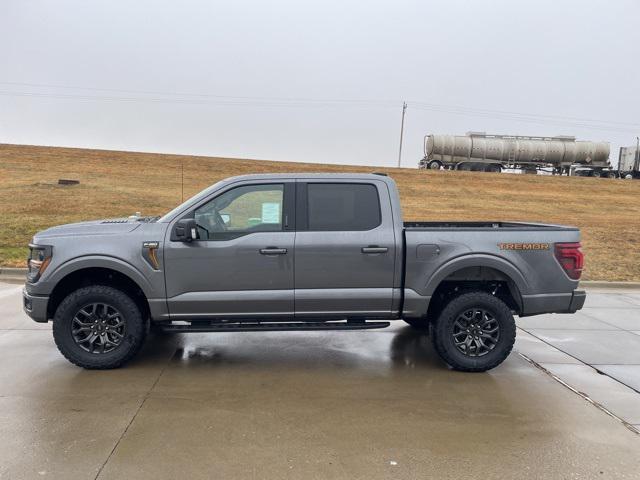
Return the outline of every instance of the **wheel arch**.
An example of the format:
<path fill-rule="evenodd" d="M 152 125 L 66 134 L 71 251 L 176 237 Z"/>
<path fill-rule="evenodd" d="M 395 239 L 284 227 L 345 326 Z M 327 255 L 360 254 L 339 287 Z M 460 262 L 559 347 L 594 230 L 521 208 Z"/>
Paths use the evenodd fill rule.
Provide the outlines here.
<path fill-rule="evenodd" d="M 98 255 L 89 255 L 74 258 L 56 267 L 54 271 L 47 276 L 46 280 L 47 284 L 56 285 L 63 279 L 69 275 L 77 271 L 93 268 L 101 268 L 114 271 L 124 275 L 137 284 L 142 291 L 148 296 L 151 296 L 152 291 L 152 287 L 147 278 L 135 267 L 131 264 L 117 257 Z"/>
<path fill-rule="evenodd" d="M 124 262 L 119 260 L 108 258 L 93 257 L 89 260 L 85 258 L 84 261 L 70 262 L 57 269 L 48 281 L 55 285 L 49 297 L 49 301 L 47 305 L 47 317 L 52 319 L 58 306 L 67 295 L 73 291 L 84 286 L 93 285 L 106 285 L 111 286 L 129 295 L 136 303 L 144 316 L 149 316 L 150 309 L 148 300 L 150 291 L 149 285 L 145 278 L 136 270 Z"/>
<path fill-rule="evenodd" d="M 440 267 L 430 278 L 426 285 L 425 294 L 434 300 L 448 286 L 453 284 L 463 286 L 481 285 L 502 282 L 507 286 L 512 308 L 517 311 L 522 311 L 522 295 L 528 291 L 528 285 L 526 279 L 516 266 L 504 259 L 490 255 L 478 254 L 472 254 L 456 258 Z"/>

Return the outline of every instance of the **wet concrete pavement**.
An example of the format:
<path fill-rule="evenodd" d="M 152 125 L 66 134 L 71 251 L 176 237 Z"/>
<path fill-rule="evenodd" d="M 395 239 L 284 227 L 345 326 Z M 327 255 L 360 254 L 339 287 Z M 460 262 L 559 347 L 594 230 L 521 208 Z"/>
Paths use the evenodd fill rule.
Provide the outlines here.
<path fill-rule="evenodd" d="M 543 315 L 517 320 L 521 330 L 516 348 L 550 372 L 625 422 L 640 430 L 640 334 L 640 292 L 595 290 L 589 292 L 584 309 L 573 315 Z"/>
<path fill-rule="evenodd" d="M 435 355 L 427 338 L 398 323 L 391 328 L 378 331 L 196 334 L 150 337 L 142 354 L 124 369 L 103 372 L 85 371 L 71 365 L 56 351 L 49 326 L 32 323 L 20 310 L 19 288 L 0 284 L 0 478 L 118 479 L 122 478 L 492 478 L 640 478 L 640 437 L 514 352 L 503 365 L 485 374 L 464 374 L 448 370 Z M 543 353 L 556 366 L 585 366 L 572 356 L 569 364 L 561 352 L 532 334 L 520 332 L 525 346 Z"/>

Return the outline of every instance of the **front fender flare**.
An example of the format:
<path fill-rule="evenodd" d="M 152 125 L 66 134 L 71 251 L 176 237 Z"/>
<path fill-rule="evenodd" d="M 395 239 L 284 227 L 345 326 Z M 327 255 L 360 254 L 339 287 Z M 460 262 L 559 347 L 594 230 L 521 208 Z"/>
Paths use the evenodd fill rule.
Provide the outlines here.
<path fill-rule="evenodd" d="M 88 268 L 102 268 L 114 270 L 128 277 L 139 286 L 147 298 L 154 298 L 152 286 L 147 278 L 141 272 L 128 262 L 116 257 L 101 255 L 88 255 L 74 258 L 60 265 L 46 278 L 46 282 L 53 287 L 58 284 L 61 280 L 70 274 L 77 271 Z"/>

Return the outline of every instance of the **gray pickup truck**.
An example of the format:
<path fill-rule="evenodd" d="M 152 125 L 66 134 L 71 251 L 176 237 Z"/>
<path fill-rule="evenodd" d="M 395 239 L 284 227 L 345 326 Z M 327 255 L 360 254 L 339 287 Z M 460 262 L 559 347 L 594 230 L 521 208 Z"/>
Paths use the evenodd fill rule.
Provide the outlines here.
<path fill-rule="evenodd" d="M 53 337 L 65 358 L 83 368 L 102 369 L 119 367 L 138 353 L 150 328 L 168 332 L 213 332 L 295 330 L 347 330 L 389 327 L 389 320 L 402 320 L 431 336 L 435 350 L 452 369 L 483 372 L 500 364 L 511 352 L 516 332 L 513 314 L 524 316 L 546 313 L 573 313 L 584 305 L 585 293 L 577 289 L 583 265 L 578 228 L 542 224 L 491 222 L 403 222 L 399 196 L 394 180 L 382 174 L 273 174 L 235 177 L 216 183 L 160 218 L 138 216 L 57 226 L 36 234 L 30 246 L 29 270 L 23 296 L 25 312 L 38 322 L 53 320 Z"/>

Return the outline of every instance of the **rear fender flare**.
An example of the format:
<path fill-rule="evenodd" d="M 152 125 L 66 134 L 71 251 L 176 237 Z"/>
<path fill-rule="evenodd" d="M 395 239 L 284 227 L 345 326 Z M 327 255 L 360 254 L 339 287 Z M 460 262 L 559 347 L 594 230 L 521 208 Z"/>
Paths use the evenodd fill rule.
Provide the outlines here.
<path fill-rule="evenodd" d="M 520 296 L 527 293 L 529 289 L 526 278 L 518 268 L 510 262 L 502 258 L 496 256 L 485 254 L 468 254 L 451 260 L 438 268 L 428 280 L 425 289 L 424 295 L 428 296 L 432 296 L 439 285 L 449 276 L 459 270 L 471 267 L 487 267 L 498 271 L 513 281 L 518 290 Z"/>

